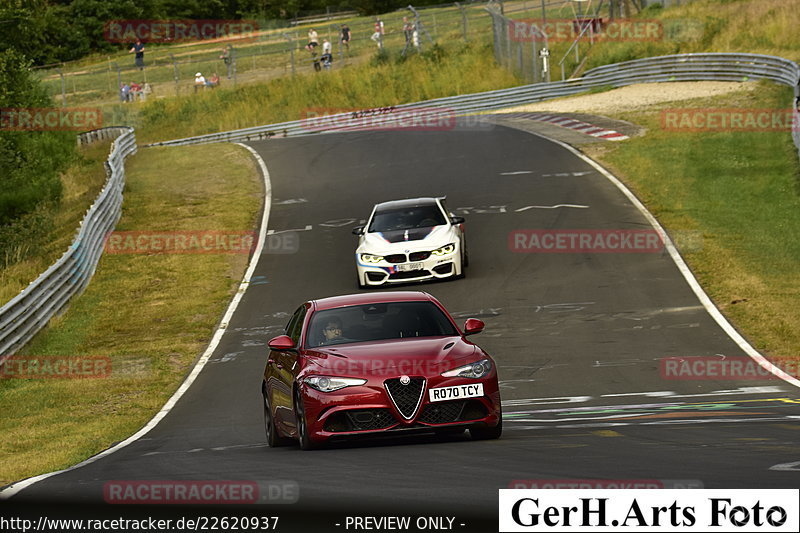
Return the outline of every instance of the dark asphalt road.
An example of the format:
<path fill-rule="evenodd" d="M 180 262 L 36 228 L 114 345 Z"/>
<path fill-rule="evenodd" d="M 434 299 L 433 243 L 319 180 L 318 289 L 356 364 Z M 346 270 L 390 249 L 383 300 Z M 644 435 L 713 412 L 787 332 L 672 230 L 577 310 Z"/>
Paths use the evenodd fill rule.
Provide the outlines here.
<path fill-rule="evenodd" d="M 499 127 L 484 131 L 355 133 L 272 140 L 251 144 L 265 160 L 271 176 L 272 200 L 269 227 L 275 232 L 301 229 L 298 253 L 262 255 L 252 283 L 212 360 L 170 414 L 141 440 L 93 464 L 36 483 L 10 500 L 18 505 L 46 502 L 102 503 L 104 484 L 110 480 L 287 480 L 299 484 L 299 502 L 265 508 L 286 518 L 283 531 L 307 531 L 313 515 L 318 522 L 315 531 L 344 531 L 334 524 L 348 514 L 437 514 L 455 516 L 460 530 L 492 531 L 497 521 L 497 491 L 517 480 L 660 480 L 668 486 L 686 482 L 697 488 L 795 488 L 800 486 L 798 467 L 772 467 L 800 461 L 798 390 L 778 380 L 725 381 L 665 379 L 661 370 L 663 357 L 735 357 L 744 355 L 702 307 L 666 253 L 513 253 L 509 248 L 508 233 L 518 229 L 648 229 L 646 220 L 615 186 L 585 162 L 560 146 L 516 129 Z M 396 198 L 447 194 L 450 209 L 466 217 L 471 263 L 465 279 L 414 286 L 432 293 L 460 320 L 477 316 L 487 323 L 486 331 L 473 339 L 497 358 L 503 394 L 506 431 L 500 441 L 472 442 L 466 437 L 440 443 L 426 437 L 397 442 L 360 443 L 317 452 L 302 452 L 296 447 L 269 449 L 264 444 L 260 390 L 267 340 L 278 333 L 295 307 L 303 300 L 357 291 L 353 258 L 356 239 L 350 232 L 377 202 Z"/>

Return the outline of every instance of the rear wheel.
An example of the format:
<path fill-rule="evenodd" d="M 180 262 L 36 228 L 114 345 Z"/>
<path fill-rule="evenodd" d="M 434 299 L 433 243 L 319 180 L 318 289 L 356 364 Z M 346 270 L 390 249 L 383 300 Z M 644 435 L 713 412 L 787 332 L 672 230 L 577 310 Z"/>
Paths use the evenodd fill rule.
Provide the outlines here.
<path fill-rule="evenodd" d="M 496 427 L 480 428 L 470 428 L 470 434 L 473 440 L 485 440 L 498 439 L 502 434 L 502 415 Z"/>
<path fill-rule="evenodd" d="M 302 450 L 312 450 L 320 447 L 318 443 L 314 442 L 310 437 L 301 394 L 296 390 L 294 398 L 294 406 L 297 429 L 299 445 Z"/>
<path fill-rule="evenodd" d="M 265 390 L 263 394 L 264 402 L 264 424 L 267 443 L 269 447 L 274 447 L 285 446 L 291 443 L 291 440 L 280 436 L 275 425 L 270 406 L 267 397 Z"/>

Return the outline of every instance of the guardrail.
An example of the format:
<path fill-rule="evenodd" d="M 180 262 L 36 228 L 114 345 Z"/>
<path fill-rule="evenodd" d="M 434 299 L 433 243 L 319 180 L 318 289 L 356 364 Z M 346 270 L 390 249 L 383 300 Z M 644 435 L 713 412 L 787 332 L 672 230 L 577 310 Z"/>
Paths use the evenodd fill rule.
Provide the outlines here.
<path fill-rule="evenodd" d="M 133 128 L 115 126 L 78 135 L 78 144 L 84 144 L 103 139 L 115 138 L 106 163 L 107 182 L 94 203 L 87 211 L 77 231 L 77 235 L 68 250 L 49 268 L 19 294 L 0 308 L 0 365 L 8 355 L 26 343 L 58 313 L 65 308 L 70 298 L 82 292 L 93 275 L 103 249 L 105 237 L 115 226 L 121 214 L 122 194 L 125 179 L 124 159 L 138 151 Z"/>
<path fill-rule="evenodd" d="M 784 58 L 757 54 L 702 53 L 671 55 L 635 60 L 599 67 L 586 72 L 583 77 L 562 81 L 521 86 L 516 88 L 436 99 L 392 107 L 394 113 L 424 109 L 428 119 L 433 118 L 435 109 L 443 116 L 461 116 L 492 111 L 584 92 L 594 88 L 615 87 L 647 82 L 692 81 L 745 81 L 763 79 L 791 86 L 795 92 L 795 109 L 800 100 L 800 66 Z M 326 117 L 327 126 L 309 127 L 309 119 L 291 121 L 154 143 L 147 146 L 166 146 L 265 139 L 275 136 L 290 136 L 355 129 L 352 121 L 347 120 L 351 113 L 341 113 Z M 794 127 L 792 135 L 800 153 L 800 128 Z M 800 124 L 800 118 L 795 114 L 796 124 Z"/>

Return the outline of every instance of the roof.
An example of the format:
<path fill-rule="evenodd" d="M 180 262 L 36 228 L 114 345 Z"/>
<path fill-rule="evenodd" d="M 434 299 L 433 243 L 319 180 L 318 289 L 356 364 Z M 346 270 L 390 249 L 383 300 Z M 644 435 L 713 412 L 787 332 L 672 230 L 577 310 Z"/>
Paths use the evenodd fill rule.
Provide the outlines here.
<path fill-rule="evenodd" d="M 420 291 L 387 291 L 383 292 L 378 292 L 360 293 L 337 296 L 313 300 L 316 310 L 320 310 L 336 308 L 357 305 L 363 305 L 377 303 L 413 301 L 430 301 L 434 298 L 427 293 Z"/>
<path fill-rule="evenodd" d="M 404 199 L 384 202 L 376 204 L 376 210 L 380 211 L 401 208 L 436 204 L 437 198 L 429 197 L 419 197 L 421 198 Z"/>

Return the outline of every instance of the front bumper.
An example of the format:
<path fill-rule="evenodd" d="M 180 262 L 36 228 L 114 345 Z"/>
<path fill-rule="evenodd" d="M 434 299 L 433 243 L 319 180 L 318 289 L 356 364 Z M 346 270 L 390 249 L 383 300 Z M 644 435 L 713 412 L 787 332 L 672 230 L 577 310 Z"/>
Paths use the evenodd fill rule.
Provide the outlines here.
<path fill-rule="evenodd" d="M 387 391 L 384 379 L 376 380 L 372 379 L 362 386 L 346 388 L 326 394 L 303 385 L 304 405 L 310 437 L 318 442 L 361 436 L 397 435 L 406 433 L 427 432 L 450 428 L 495 427 L 500 421 L 501 413 L 499 388 L 494 370 L 489 376 L 480 380 L 465 378 L 444 378 L 439 376 L 425 380 L 420 402 L 410 417 L 403 414 Z M 470 398 L 440 401 L 429 401 L 429 388 L 435 388 L 482 383 L 484 395 Z"/>
<path fill-rule="evenodd" d="M 369 286 L 376 286 L 395 283 L 403 283 L 448 278 L 460 275 L 462 267 L 460 260 L 460 250 L 457 245 L 453 253 L 442 256 L 431 255 L 425 259 L 417 260 L 407 260 L 414 254 L 394 254 L 398 255 L 406 255 L 406 260 L 402 262 L 391 262 L 384 260 L 378 263 L 366 263 L 361 260 L 360 253 L 356 253 L 356 265 L 359 278 L 362 284 Z"/>

